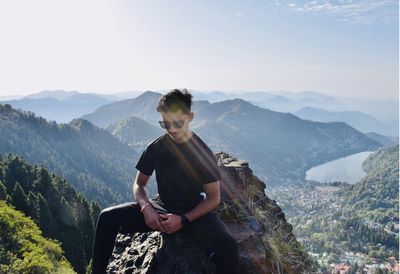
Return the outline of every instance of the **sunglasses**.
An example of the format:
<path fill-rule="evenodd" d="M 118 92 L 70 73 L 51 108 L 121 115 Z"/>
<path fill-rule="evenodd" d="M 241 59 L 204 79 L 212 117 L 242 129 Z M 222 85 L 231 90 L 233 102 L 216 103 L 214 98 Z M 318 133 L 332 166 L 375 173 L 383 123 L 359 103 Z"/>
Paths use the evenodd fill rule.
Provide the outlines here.
<path fill-rule="evenodd" d="M 171 126 L 171 122 L 172 124 L 175 128 L 182 128 L 184 124 L 185 120 L 178 120 L 176 121 L 171 121 L 173 122 L 167 121 L 159 121 L 160 126 L 165 129 L 169 129 Z"/>

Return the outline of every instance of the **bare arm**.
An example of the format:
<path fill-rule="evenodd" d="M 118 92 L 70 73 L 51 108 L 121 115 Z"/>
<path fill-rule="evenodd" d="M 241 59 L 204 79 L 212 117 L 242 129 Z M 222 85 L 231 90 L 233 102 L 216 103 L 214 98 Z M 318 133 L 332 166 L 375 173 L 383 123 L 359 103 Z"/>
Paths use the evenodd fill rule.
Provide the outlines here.
<path fill-rule="evenodd" d="M 150 177 L 139 171 L 138 171 L 136 175 L 134 183 L 132 189 L 135 199 L 139 204 L 141 209 L 146 203 L 149 203 L 149 201 L 147 193 L 146 186 Z"/>
<path fill-rule="evenodd" d="M 149 201 L 147 193 L 146 186 L 150 177 L 142 172 L 138 171 L 132 188 L 134 196 L 141 209 L 148 203 L 150 204 L 143 209 L 143 213 L 145 220 L 146 225 L 154 230 L 166 231 L 161 224 L 162 219 L 159 213 L 155 211 L 150 202 Z"/>

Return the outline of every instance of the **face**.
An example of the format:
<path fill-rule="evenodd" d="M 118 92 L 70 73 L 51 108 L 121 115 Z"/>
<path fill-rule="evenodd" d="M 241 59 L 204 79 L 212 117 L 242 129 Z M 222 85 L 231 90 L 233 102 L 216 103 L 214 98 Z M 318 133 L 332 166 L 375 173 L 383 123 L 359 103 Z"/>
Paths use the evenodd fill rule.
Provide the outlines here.
<path fill-rule="evenodd" d="M 175 140 L 179 141 L 180 140 L 185 139 L 185 136 L 187 136 L 189 132 L 189 124 L 192 120 L 194 116 L 194 115 L 193 111 L 188 114 L 184 114 L 181 109 L 176 112 L 160 112 L 162 119 L 162 121 L 166 122 L 170 122 L 170 127 L 167 129 L 165 129 L 170 136 Z M 172 122 L 175 121 L 181 121 L 179 120 L 184 121 L 183 126 L 182 128 L 176 128 Z"/>

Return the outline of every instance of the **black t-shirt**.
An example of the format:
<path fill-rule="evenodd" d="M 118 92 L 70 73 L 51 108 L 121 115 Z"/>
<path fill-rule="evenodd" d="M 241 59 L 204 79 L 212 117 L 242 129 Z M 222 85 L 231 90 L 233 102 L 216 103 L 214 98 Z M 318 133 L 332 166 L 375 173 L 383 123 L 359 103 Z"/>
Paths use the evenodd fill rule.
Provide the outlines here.
<path fill-rule="evenodd" d="M 150 142 L 142 154 L 136 165 L 137 169 L 146 175 L 151 176 L 155 169 L 158 193 L 162 202 L 169 208 L 184 209 L 191 209 L 197 205 L 203 198 L 200 193 L 204 191 L 204 184 L 214 182 L 221 179 L 221 177 L 215 156 L 211 150 L 200 138 L 197 134 L 192 131 L 193 134 L 189 140 L 181 144 L 175 142 L 167 133 Z"/>

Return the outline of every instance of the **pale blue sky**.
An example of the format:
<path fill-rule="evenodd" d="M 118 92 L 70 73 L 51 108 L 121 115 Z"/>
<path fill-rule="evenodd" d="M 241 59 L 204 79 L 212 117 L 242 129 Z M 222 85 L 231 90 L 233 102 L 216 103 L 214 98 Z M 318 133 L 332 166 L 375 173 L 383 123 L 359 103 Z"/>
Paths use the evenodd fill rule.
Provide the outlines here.
<path fill-rule="evenodd" d="M 312 90 L 335 95 L 382 98 L 398 98 L 399 73 L 398 36 L 398 2 L 394 0 L 290 1 L 285 0 L 267 1 L 214 1 L 210 0 L 188 1 L 132 1 L 126 0 L 102 1 L 0 1 L 0 31 L 2 38 L 0 45 L 0 95 L 27 94 L 45 90 L 57 89 L 104 93 L 116 91 L 139 90 L 163 90 L 178 87 L 200 90 L 262 90 L 266 91 L 281 90 L 301 91 Z"/>

